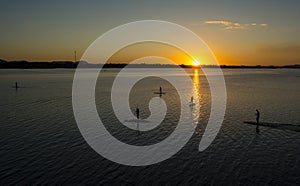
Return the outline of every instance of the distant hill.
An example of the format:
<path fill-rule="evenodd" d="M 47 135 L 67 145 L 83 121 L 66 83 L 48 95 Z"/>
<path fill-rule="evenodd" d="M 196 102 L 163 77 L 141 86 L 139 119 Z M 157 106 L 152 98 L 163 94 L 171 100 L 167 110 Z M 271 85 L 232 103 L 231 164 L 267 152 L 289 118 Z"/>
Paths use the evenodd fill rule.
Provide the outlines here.
<path fill-rule="evenodd" d="M 0 63 L 6 63 L 8 61 L 0 59 Z"/>
<path fill-rule="evenodd" d="M 0 64 L 0 68 L 15 69 L 42 69 L 61 68 L 76 68 L 78 64 L 79 63 L 76 63 L 68 61 L 64 61 L 48 62 L 36 62 L 18 61 L 10 61 L 8 62 L 4 60 L 1 60 Z"/>

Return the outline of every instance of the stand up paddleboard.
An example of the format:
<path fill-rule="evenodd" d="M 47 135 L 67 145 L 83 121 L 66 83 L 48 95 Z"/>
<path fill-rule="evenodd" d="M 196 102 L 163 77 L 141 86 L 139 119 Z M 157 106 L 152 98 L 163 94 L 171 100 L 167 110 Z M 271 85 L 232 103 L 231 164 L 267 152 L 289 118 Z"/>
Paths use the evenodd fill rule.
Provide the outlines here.
<path fill-rule="evenodd" d="M 166 92 L 154 92 L 154 94 L 166 94 Z"/>
<path fill-rule="evenodd" d="M 159 87 L 159 91 L 155 91 L 154 94 L 159 94 L 160 96 L 164 94 L 165 94 L 167 93 L 162 91 L 162 87 Z"/>
<path fill-rule="evenodd" d="M 16 81 L 14 86 L 11 87 L 15 89 L 22 88 L 18 85 L 18 81 L 17 83 Z"/>
<path fill-rule="evenodd" d="M 191 103 L 190 101 L 189 106 L 191 107 L 195 106 L 195 103 Z"/>
<path fill-rule="evenodd" d="M 124 122 L 133 123 L 150 123 L 150 121 L 143 119 L 130 119 L 128 120 L 124 120 Z"/>
<path fill-rule="evenodd" d="M 288 130 L 298 132 L 300 132 L 300 125 L 288 124 L 276 123 L 260 122 L 259 122 L 258 126 L 263 126 L 268 127 L 275 128 L 283 130 Z M 253 121 L 244 121 L 245 124 L 257 125 L 257 123 Z"/>

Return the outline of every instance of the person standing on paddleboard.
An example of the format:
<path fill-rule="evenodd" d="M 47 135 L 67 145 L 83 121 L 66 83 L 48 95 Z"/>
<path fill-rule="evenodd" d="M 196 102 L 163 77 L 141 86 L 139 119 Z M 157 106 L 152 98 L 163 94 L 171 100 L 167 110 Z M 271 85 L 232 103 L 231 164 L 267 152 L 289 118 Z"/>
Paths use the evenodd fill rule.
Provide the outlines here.
<path fill-rule="evenodd" d="M 139 115 L 140 112 L 138 106 L 136 109 L 136 114 L 138 120 L 140 118 Z"/>
<path fill-rule="evenodd" d="M 258 109 L 256 109 L 256 124 L 257 122 L 256 129 L 256 133 L 259 134 L 259 125 L 260 113 Z"/>

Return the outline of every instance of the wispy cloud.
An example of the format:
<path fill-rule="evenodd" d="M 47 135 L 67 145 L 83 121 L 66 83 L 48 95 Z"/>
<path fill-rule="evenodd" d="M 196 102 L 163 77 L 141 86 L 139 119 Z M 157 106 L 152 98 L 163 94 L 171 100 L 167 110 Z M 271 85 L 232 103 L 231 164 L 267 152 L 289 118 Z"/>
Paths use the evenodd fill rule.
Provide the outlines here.
<path fill-rule="evenodd" d="M 263 23 L 259 24 L 254 22 L 255 23 L 248 23 L 244 24 L 237 22 L 228 21 L 224 20 L 207 20 L 209 21 L 205 21 L 205 24 L 217 25 L 221 25 L 222 26 L 226 29 L 232 30 L 235 29 L 247 29 L 255 27 L 266 27 L 269 25 L 265 23 Z"/>

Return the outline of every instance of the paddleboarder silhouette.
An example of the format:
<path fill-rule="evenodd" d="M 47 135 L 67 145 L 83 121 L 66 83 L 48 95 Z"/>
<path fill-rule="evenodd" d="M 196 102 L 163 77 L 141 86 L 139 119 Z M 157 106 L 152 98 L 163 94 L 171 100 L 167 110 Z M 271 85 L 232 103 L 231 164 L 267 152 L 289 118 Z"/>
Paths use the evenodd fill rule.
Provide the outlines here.
<path fill-rule="evenodd" d="M 260 113 L 258 109 L 256 109 L 256 125 L 257 123 L 256 128 L 256 133 L 259 134 L 259 125 Z"/>
<path fill-rule="evenodd" d="M 15 82 L 15 89 L 18 89 L 19 88 L 18 83 L 19 82 Z"/>
<path fill-rule="evenodd" d="M 139 108 L 137 106 L 136 110 L 136 114 L 138 120 L 139 118 Z"/>

